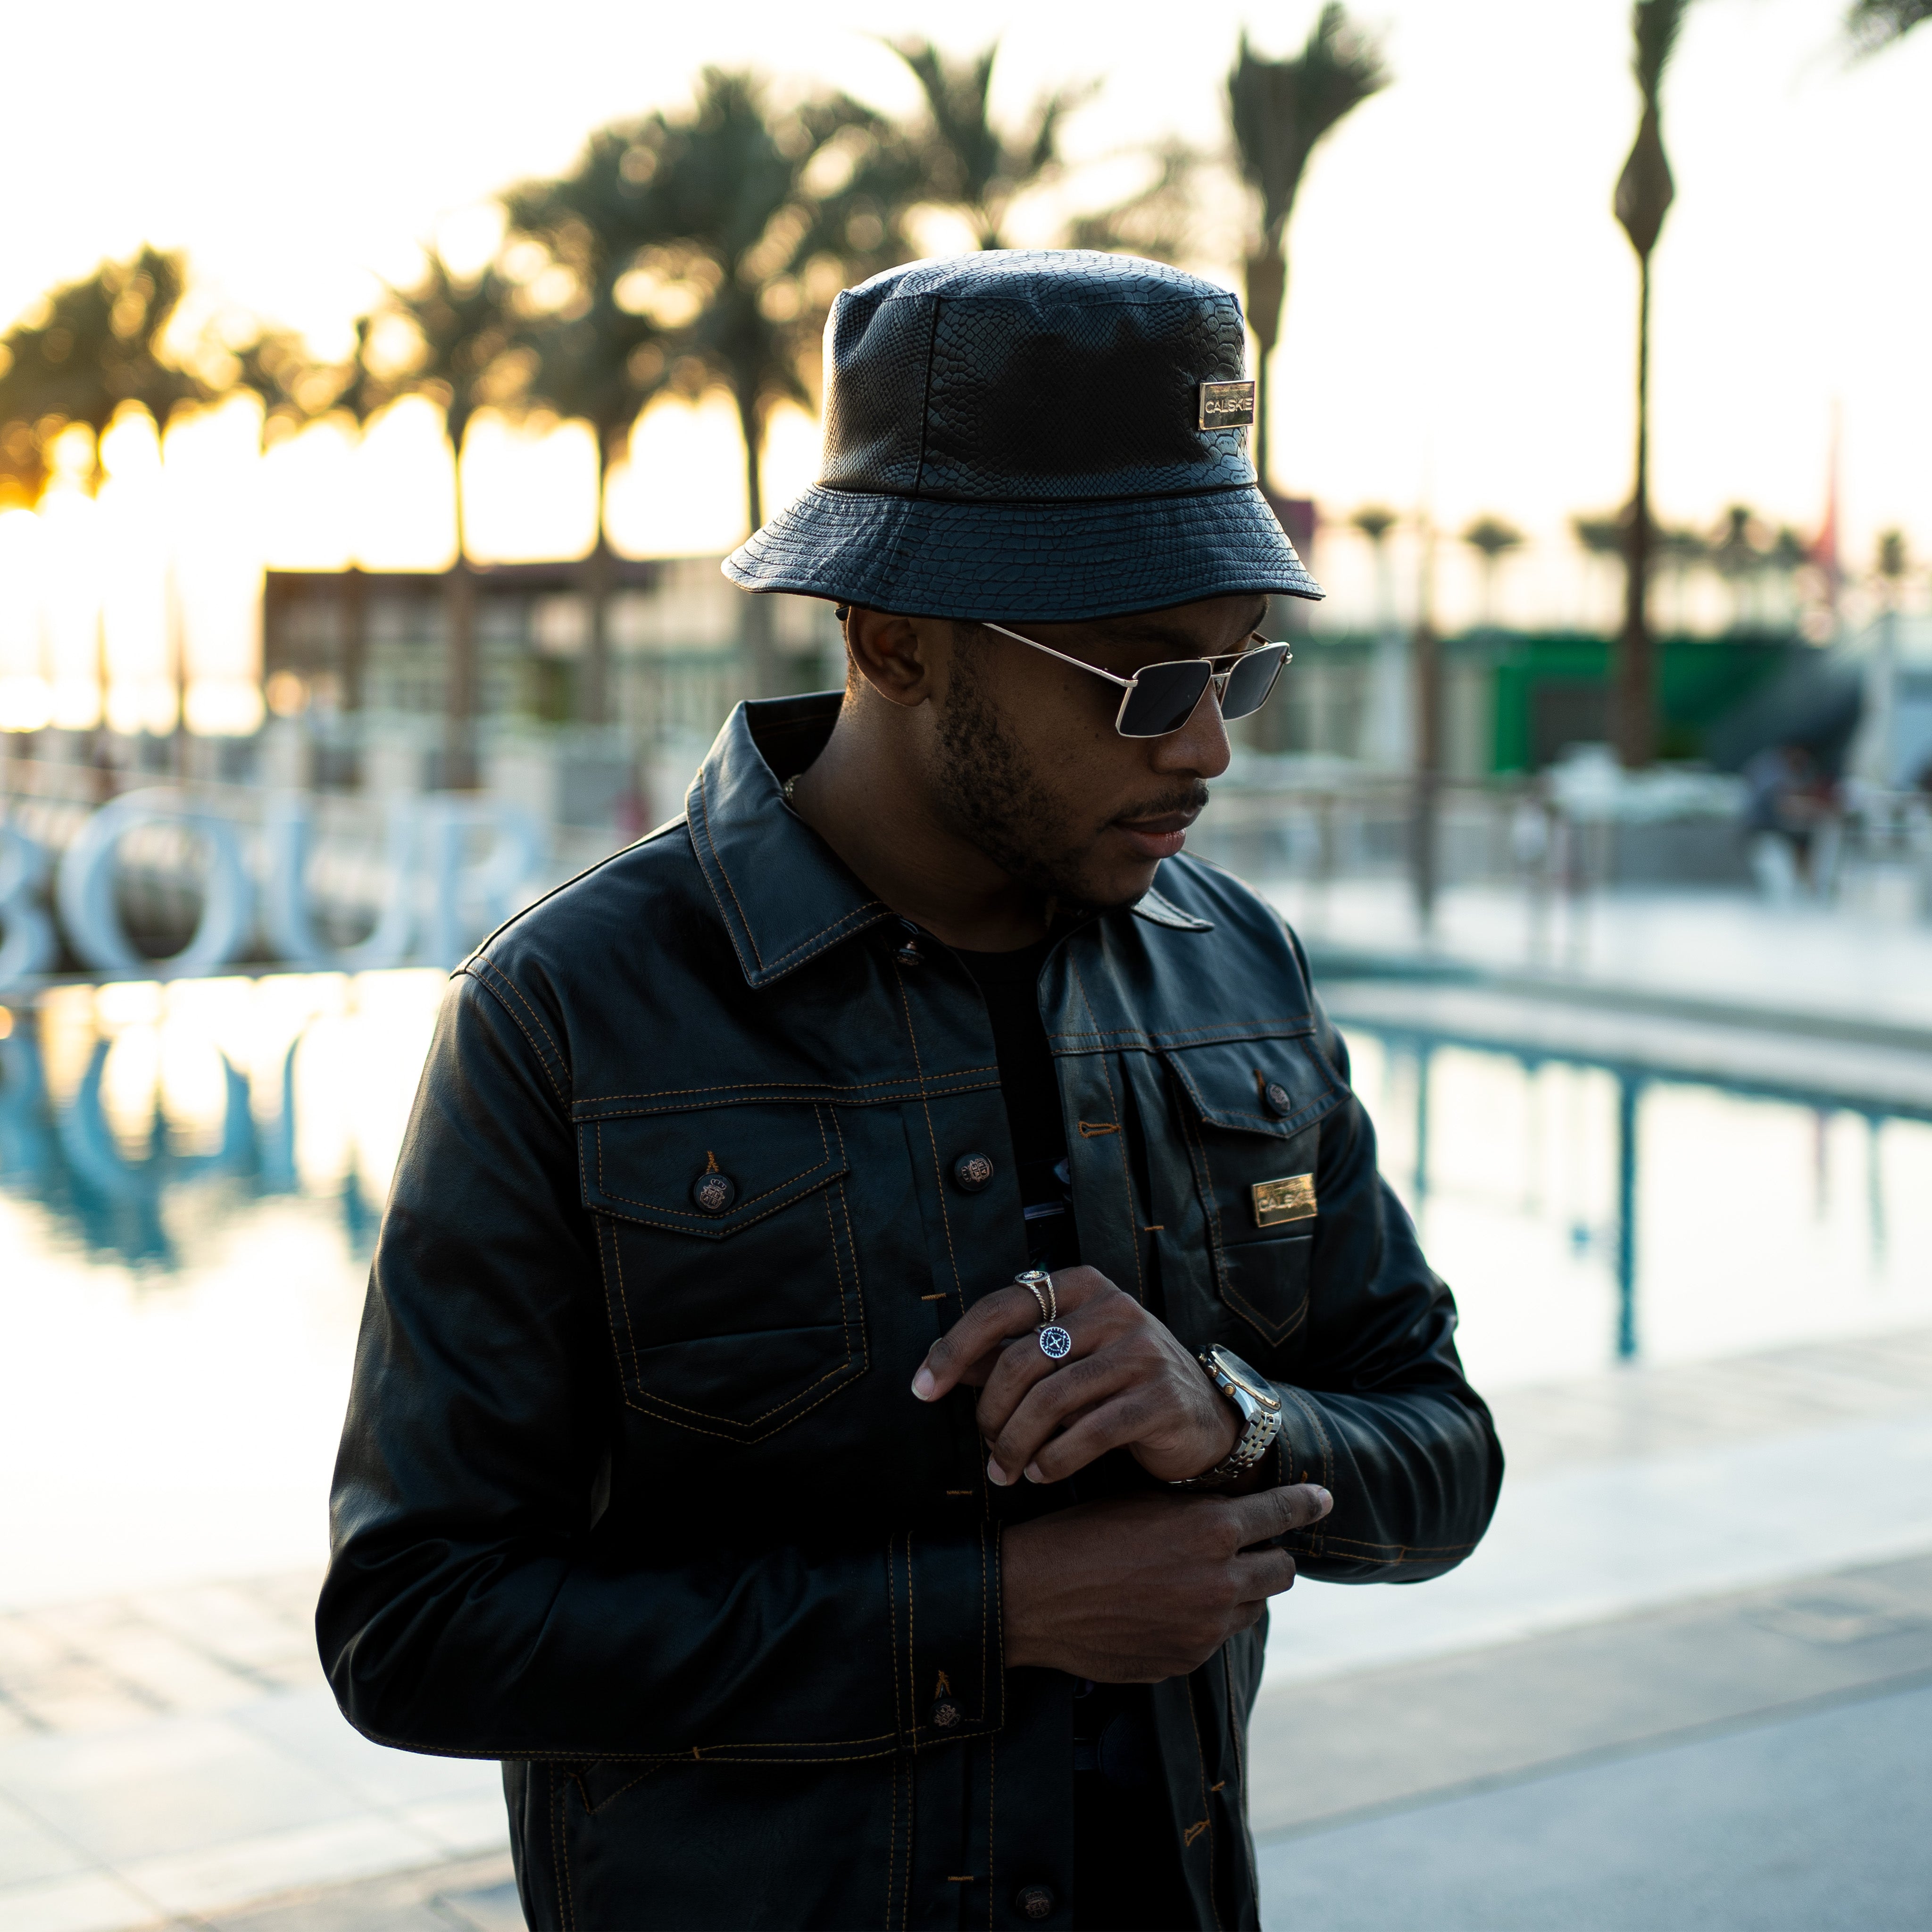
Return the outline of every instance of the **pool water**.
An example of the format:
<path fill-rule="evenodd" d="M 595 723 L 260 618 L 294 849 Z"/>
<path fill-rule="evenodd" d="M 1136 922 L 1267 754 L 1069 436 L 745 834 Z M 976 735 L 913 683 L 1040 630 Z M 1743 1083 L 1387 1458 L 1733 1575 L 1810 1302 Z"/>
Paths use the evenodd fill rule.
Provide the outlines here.
<path fill-rule="evenodd" d="M 371 1244 L 444 980 L 440 973 L 404 971 L 59 987 L 0 1018 L 0 1607 L 320 1562 L 326 1550 L 326 1502 Z M 1379 1126 L 1384 1170 L 1419 1222 L 1430 1258 L 1458 1292 L 1465 1355 L 1478 1387 L 1586 1374 L 1626 1354 L 1675 1360 L 1932 1320 L 1932 1125 L 1813 1111 L 1694 1085 L 1628 1085 L 1602 1069 L 1349 1032 L 1357 1086 Z"/>
<path fill-rule="evenodd" d="M 1932 1124 L 1916 1120 L 1801 1107 L 1688 1082 L 1630 1082 L 1609 1069 L 1456 1046 L 1392 1041 L 1350 1028 L 1354 1084 L 1377 1124 L 1383 1171 L 1417 1221 L 1430 1261 L 1457 1293 L 1465 1362 L 1479 1388 L 1586 1375 L 1626 1355 L 1660 1363 L 1714 1358 L 1790 1342 L 1932 1322 Z"/>

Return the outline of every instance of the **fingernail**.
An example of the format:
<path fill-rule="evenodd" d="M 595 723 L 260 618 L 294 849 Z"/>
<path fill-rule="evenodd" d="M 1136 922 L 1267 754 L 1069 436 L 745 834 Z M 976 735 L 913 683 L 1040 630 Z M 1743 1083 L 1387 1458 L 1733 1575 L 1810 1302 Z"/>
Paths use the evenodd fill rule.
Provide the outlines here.
<path fill-rule="evenodd" d="M 937 1388 L 936 1378 L 929 1368 L 922 1364 L 914 1377 L 911 1385 L 912 1391 L 918 1400 L 926 1402 L 932 1400 Z"/>
<path fill-rule="evenodd" d="M 995 1460 L 989 1458 L 987 1467 L 987 1474 L 989 1480 L 997 1486 L 1008 1486 L 1010 1480 Z"/>
<path fill-rule="evenodd" d="M 1036 1484 L 1042 1483 L 1046 1480 L 1036 1462 L 1030 1462 L 1023 1472 L 1028 1480 Z"/>
<path fill-rule="evenodd" d="M 1318 1500 L 1321 1509 L 1324 1513 L 1332 1508 L 1333 1496 L 1327 1491 L 1318 1486 L 1315 1486 L 1314 1492 Z"/>

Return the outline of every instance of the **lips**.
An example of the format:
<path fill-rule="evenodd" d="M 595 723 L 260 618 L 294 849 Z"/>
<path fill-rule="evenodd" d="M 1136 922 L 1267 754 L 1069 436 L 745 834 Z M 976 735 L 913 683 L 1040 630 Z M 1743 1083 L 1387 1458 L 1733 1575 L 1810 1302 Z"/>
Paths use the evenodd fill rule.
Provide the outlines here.
<path fill-rule="evenodd" d="M 1140 856 L 1153 861 L 1175 856 L 1184 848 L 1186 831 L 1199 814 L 1199 807 L 1147 818 L 1115 820 L 1114 826 Z"/>

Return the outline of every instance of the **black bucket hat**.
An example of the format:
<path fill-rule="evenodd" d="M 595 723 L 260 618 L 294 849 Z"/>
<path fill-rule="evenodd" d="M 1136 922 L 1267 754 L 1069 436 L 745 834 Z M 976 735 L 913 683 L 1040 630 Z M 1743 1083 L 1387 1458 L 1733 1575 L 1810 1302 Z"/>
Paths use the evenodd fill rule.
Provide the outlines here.
<path fill-rule="evenodd" d="M 825 452 L 821 478 L 724 560 L 724 574 L 746 590 L 812 595 L 890 613 L 993 620 L 1074 621 L 1166 608 L 1210 596 L 1252 591 L 1321 598 L 1261 490 L 1246 447 L 1256 394 L 1244 370 L 1245 332 L 1238 299 L 1224 289 L 1161 263 L 1093 251 L 990 251 L 894 268 L 836 297 L 825 333 Z"/>

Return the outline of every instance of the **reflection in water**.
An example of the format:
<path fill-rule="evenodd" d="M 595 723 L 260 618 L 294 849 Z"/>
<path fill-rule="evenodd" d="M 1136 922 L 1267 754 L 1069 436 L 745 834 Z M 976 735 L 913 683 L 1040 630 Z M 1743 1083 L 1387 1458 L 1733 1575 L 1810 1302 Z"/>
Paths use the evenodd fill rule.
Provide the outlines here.
<path fill-rule="evenodd" d="M 367 1258 L 441 975 L 391 973 L 376 987 L 334 975 L 58 988 L 8 1018 L 0 1048 L 0 1186 L 37 1204 L 55 1234 L 99 1260 L 120 1260 L 145 1276 L 178 1273 L 187 1249 L 202 1251 L 259 1202 L 280 1196 L 332 1202 L 351 1256 Z"/>
<path fill-rule="evenodd" d="M 1932 1318 L 1932 1127 L 1924 1122 L 1678 1083 L 1660 1076 L 1407 1034 L 1350 1027 L 1358 1085 L 1381 1131 L 1384 1166 L 1420 1221 L 1430 1256 L 1458 1290 L 1472 1366 L 1505 1378 L 1584 1372 L 1617 1358 L 1720 1354 L 1789 1339 Z M 188 1298 L 225 1266 L 304 1227 L 309 1264 L 356 1298 L 444 980 L 436 972 L 387 971 L 58 987 L 0 1022 L 0 1186 L 28 1212 L 13 1242 L 16 1277 L 59 1283 L 79 1264 L 114 1269 Z M 269 1295 L 280 1286 L 274 1267 L 244 1269 Z"/>
<path fill-rule="evenodd" d="M 1357 1086 L 1380 1130 L 1384 1166 L 1417 1220 L 1432 1260 L 1456 1288 L 1463 1312 L 1462 1342 L 1479 1384 L 1587 1372 L 1610 1358 L 1710 1357 L 1785 1341 L 1932 1320 L 1932 1124 L 1917 1118 L 1739 1092 L 1624 1067 L 1556 1060 L 1394 1030 L 1348 1026 Z M 1855 1160 L 1864 1168 L 1862 1189 L 1832 1188 L 1831 1172 Z"/>

